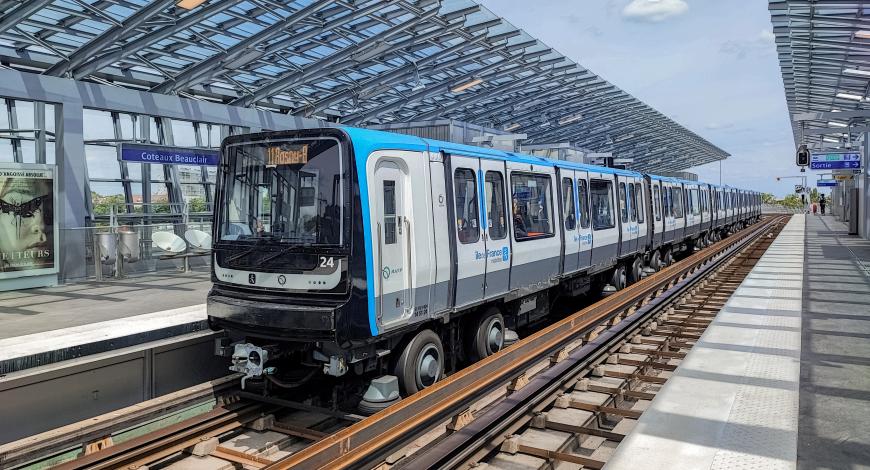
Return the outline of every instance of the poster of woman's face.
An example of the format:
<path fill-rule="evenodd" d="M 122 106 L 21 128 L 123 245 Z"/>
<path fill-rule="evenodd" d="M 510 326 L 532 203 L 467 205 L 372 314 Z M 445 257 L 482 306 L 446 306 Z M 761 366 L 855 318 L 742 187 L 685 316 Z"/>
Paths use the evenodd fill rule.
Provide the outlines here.
<path fill-rule="evenodd" d="M 0 273 L 15 273 L 26 276 L 25 271 L 55 269 L 55 242 L 53 174 L 52 169 L 28 169 L 25 164 L 18 168 L 4 164 L 0 169 Z"/>

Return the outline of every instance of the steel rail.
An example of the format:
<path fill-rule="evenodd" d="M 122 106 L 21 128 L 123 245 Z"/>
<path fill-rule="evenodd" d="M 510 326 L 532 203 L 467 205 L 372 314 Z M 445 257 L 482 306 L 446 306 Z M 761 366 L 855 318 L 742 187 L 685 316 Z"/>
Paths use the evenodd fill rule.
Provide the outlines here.
<path fill-rule="evenodd" d="M 446 420 L 465 409 L 479 397 L 510 381 L 528 367 L 562 348 L 581 334 L 640 303 L 660 290 L 665 291 L 692 271 L 722 255 L 732 247 L 744 245 L 769 228 L 778 218 L 765 221 L 762 226 L 738 238 L 725 239 L 605 299 L 547 327 L 499 352 L 462 370 L 429 388 L 411 396 L 363 421 L 342 430 L 296 453 L 265 467 L 269 470 L 296 468 L 323 468 L 336 469 L 372 463 L 426 430 Z"/>
<path fill-rule="evenodd" d="M 567 359 L 536 376 L 524 387 L 489 409 L 462 429 L 446 437 L 431 447 L 414 454 L 394 468 L 403 469 L 457 468 L 496 449 L 507 435 L 512 434 L 527 423 L 535 413 L 543 410 L 552 404 L 557 394 L 568 390 L 582 373 L 604 361 L 608 355 L 614 352 L 638 328 L 652 321 L 663 310 L 667 308 L 709 275 L 759 240 L 759 236 L 775 226 L 781 218 L 777 218 L 752 232 L 733 245 L 721 256 L 703 266 L 660 296 L 655 298 L 619 323 L 600 333 L 598 337 L 571 352 Z"/>
<path fill-rule="evenodd" d="M 194 444 L 189 441 L 198 440 L 203 436 L 213 437 L 243 425 L 247 422 L 260 416 L 264 409 L 263 405 L 258 403 L 241 403 L 219 408 L 152 433 L 137 437 L 119 444 L 111 446 L 69 462 L 64 463 L 54 468 L 58 470 L 89 469 L 112 469 L 128 467 L 136 468 Z"/>

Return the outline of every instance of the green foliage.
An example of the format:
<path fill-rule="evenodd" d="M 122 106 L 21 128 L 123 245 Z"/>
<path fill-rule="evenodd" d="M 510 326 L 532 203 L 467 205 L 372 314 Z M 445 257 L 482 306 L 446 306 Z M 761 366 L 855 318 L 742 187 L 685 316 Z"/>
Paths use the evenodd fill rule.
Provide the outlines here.
<path fill-rule="evenodd" d="M 820 194 L 817 188 L 812 188 L 810 195 L 811 202 L 816 203 L 818 203 Z"/>
<path fill-rule="evenodd" d="M 804 206 L 801 200 L 800 196 L 796 194 L 789 194 L 778 203 L 788 208 L 793 209 L 798 209 Z"/>
<path fill-rule="evenodd" d="M 123 194 L 112 195 L 108 196 L 102 196 L 95 192 L 92 192 L 91 195 L 93 204 L 94 214 L 100 216 L 109 215 L 111 212 L 111 205 L 125 204 L 125 199 Z M 119 209 L 123 211 L 123 206 Z"/>
<path fill-rule="evenodd" d="M 776 196 L 770 193 L 763 193 L 762 196 L 762 203 L 767 204 L 776 204 L 777 202 Z"/>
<path fill-rule="evenodd" d="M 200 212 L 204 212 L 207 210 L 207 206 L 206 202 L 204 198 L 193 198 L 188 201 L 189 212 L 193 213 Z"/>

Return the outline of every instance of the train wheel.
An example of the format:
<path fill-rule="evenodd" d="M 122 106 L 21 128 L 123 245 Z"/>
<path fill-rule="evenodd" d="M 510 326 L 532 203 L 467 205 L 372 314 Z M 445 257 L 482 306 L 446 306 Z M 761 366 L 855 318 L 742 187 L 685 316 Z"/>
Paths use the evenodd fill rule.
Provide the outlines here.
<path fill-rule="evenodd" d="M 405 395 L 409 396 L 427 387 L 432 385 L 443 377 L 445 355 L 442 343 L 438 335 L 431 330 L 427 329 L 418 333 L 405 347 L 396 363 L 394 375 L 399 378 L 399 384 Z"/>
<path fill-rule="evenodd" d="M 662 263 L 664 267 L 670 266 L 673 262 L 674 261 L 673 256 L 672 249 L 668 247 L 665 252 L 662 259 Z"/>
<path fill-rule="evenodd" d="M 650 258 L 649 266 L 656 272 L 660 270 L 662 266 L 662 258 L 661 254 L 659 250 L 655 250 Z"/>
<path fill-rule="evenodd" d="M 468 349 L 470 358 L 474 363 L 499 351 L 504 347 L 505 331 L 504 316 L 495 308 L 491 308 L 485 314 L 481 316 L 474 331 L 474 335 Z"/>
<path fill-rule="evenodd" d="M 641 280 L 642 276 L 643 263 L 640 258 L 635 258 L 628 272 L 627 286 L 633 284 Z"/>
<path fill-rule="evenodd" d="M 624 265 L 620 264 L 615 269 L 610 283 L 618 292 L 626 287 L 626 279 L 627 281 L 626 269 Z"/>

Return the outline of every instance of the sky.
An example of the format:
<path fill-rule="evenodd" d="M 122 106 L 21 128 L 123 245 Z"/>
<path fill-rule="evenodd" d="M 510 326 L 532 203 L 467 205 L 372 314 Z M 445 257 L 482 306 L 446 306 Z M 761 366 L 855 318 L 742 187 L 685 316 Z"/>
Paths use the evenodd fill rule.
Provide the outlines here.
<path fill-rule="evenodd" d="M 794 163 L 795 150 L 766 0 L 477 0 L 484 6 L 583 66 L 655 108 L 732 155 L 722 163 L 722 183 L 773 193 L 780 197 L 793 192 L 797 179 L 776 180 L 776 176 L 801 175 Z M 705 181 L 719 183 L 719 162 L 690 169 Z M 814 185 L 815 177 L 809 171 L 810 185 Z"/>

